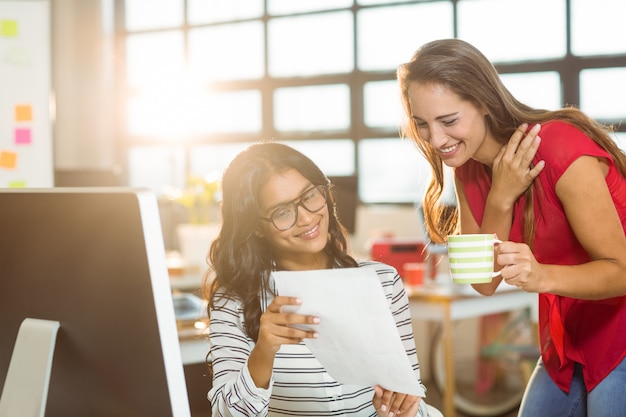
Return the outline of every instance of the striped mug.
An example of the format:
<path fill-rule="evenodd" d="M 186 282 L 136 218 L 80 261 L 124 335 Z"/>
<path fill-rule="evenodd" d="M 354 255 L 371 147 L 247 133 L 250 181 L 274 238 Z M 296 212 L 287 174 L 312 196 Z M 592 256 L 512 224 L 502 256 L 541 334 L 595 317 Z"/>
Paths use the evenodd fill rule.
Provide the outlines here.
<path fill-rule="evenodd" d="M 460 235 L 448 235 L 448 255 L 451 274 L 453 282 L 457 284 L 464 284 L 487 283 L 491 282 L 493 277 L 499 275 L 499 272 L 494 272 L 494 244 L 503 243 L 492 234 L 460 234 Z"/>

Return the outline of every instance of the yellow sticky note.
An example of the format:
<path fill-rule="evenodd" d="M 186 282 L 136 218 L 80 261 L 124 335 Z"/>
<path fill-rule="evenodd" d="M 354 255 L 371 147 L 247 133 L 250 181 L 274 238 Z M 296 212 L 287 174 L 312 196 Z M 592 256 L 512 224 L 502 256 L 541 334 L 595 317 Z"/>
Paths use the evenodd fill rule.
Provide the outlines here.
<path fill-rule="evenodd" d="M 5 169 L 15 169 L 17 165 L 17 155 L 15 152 L 5 151 L 0 151 L 0 168 Z"/>
<path fill-rule="evenodd" d="M 14 20 L 4 20 L 0 21 L 0 36 L 7 37 L 16 37 L 18 34 L 18 22 Z"/>
<path fill-rule="evenodd" d="M 18 121 L 32 121 L 32 107 L 29 105 L 16 105 L 15 108 L 15 120 Z"/>
<path fill-rule="evenodd" d="M 13 180 L 8 183 L 8 187 L 11 188 L 25 188 L 26 186 L 26 181 L 24 180 Z"/>

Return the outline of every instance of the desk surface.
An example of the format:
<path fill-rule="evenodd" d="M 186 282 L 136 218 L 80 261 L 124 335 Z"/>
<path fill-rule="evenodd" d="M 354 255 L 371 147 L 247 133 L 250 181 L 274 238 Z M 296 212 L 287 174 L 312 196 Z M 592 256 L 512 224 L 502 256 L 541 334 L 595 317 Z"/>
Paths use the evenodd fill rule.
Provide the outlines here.
<path fill-rule="evenodd" d="M 522 291 L 513 286 L 501 284 L 493 296 L 484 296 L 475 291 L 470 285 L 430 286 L 411 287 L 407 289 L 411 310 L 412 319 L 420 319 L 442 321 L 446 316 L 451 320 L 457 320 L 521 308 L 530 308 L 533 319 L 536 323 L 537 317 L 537 294 Z"/>
<path fill-rule="evenodd" d="M 472 297 L 487 297 L 480 294 L 469 284 L 454 284 L 444 285 L 432 283 L 418 286 L 406 287 L 406 291 L 410 298 L 439 298 L 447 300 L 452 299 L 458 299 Z M 496 293 L 497 294 L 520 291 L 517 287 L 502 282 L 497 288 Z"/>

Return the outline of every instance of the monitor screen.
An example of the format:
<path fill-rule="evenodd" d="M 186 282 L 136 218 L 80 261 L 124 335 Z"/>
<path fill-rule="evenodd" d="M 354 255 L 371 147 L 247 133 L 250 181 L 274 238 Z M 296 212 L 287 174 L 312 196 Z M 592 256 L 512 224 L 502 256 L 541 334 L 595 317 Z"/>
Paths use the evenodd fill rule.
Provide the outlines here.
<path fill-rule="evenodd" d="M 56 321 L 60 323 L 53 352 L 45 417 L 150 416 L 190 417 L 190 413 L 156 197 L 149 190 L 95 187 L 6 190 L 0 190 L 0 353 L 0 391 L 4 385 L 19 327 L 26 318 Z"/>

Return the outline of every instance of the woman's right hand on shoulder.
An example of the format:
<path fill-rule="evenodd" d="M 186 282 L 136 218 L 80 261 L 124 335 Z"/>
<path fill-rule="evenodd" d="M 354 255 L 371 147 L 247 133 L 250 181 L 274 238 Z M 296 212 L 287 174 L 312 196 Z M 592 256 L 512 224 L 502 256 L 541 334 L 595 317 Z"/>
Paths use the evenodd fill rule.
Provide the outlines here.
<path fill-rule="evenodd" d="M 277 296 L 262 315 L 260 321 L 259 336 L 257 342 L 256 347 L 275 354 L 283 344 L 299 344 L 304 338 L 313 338 L 317 337 L 317 333 L 311 325 L 319 324 L 319 318 L 314 316 L 304 315 L 294 312 L 301 303 L 300 298 L 284 296 Z"/>
<path fill-rule="evenodd" d="M 507 143 L 503 146 L 493 162 L 492 171 L 492 190 L 496 191 L 504 201 L 500 202 L 505 206 L 512 207 L 516 200 L 521 196 L 543 169 L 545 162 L 540 160 L 536 165 L 532 166 L 532 161 L 536 154 L 541 140 L 538 134 L 541 127 L 538 123 L 529 130 L 527 130 L 527 124 L 523 124 L 516 129 Z"/>

